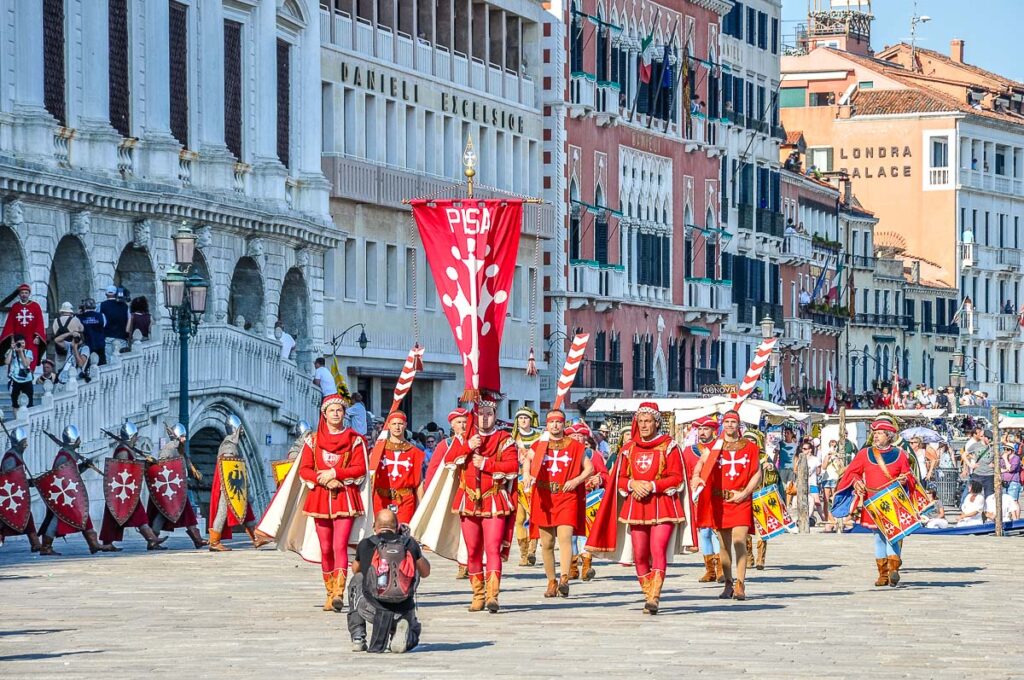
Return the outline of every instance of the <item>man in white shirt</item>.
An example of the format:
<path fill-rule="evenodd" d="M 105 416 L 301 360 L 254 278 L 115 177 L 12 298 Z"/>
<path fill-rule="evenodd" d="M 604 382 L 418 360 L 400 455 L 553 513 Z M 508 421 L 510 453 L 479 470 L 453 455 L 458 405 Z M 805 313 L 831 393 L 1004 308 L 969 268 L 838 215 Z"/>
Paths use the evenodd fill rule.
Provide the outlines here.
<path fill-rule="evenodd" d="M 1003 521 L 1008 522 L 1020 518 L 1020 508 L 1018 502 L 1005 492 L 1002 492 L 1002 507 Z M 996 512 L 995 507 L 995 494 L 991 494 L 986 498 L 984 511 L 985 521 L 994 522 Z"/>
<path fill-rule="evenodd" d="M 275 338 L 282 343 L 281 354 L 281 359 L 289 359 L 292 351 L 296 345 L 296 342 L 293 336 L 292 336 L 283 329 L 283 325 L 279 320 L 275 325 L 273 333 Z"/>
<path fill-rule="evenodd" d="M 334 378 L 329 369 L 326 368 L 324 359 L 319 357 L 314 360 L 315 370 L 313 380 L 313 384 L 320 389 L 322 396 L 327 396 L 337 394 L 337 387 Z"/>

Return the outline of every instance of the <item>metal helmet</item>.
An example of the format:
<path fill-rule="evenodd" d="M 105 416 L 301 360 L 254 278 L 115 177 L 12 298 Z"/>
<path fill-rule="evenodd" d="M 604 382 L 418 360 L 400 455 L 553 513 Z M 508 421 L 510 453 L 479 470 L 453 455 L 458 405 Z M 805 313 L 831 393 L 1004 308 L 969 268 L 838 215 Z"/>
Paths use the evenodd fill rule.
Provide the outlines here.
<path fill-rule="evenodd" d="M 232 414 L 226 420 L 225 426 L 227 435 L 232 435 L 242 430 L 242 423 L 238 417 Z"/>
<path fill-rule="evenodd" d="M 187 430 L 186 426 L 180 423 L 176 423 L 170 431 L 171 436 L 175 438 L 187 437 Z"/>
<path fill-rule="evenodd" d="M 64 428 L 61 437 L 63 447 L 74 450 L 78 448 L 81 444 L 81 437 L 78 428 L 74 425 L 69 425 Z"/>
<path fill-rule="evenodd" d="M 312 430 L 311 426 L 307 421 L 303 420 L 299 420 L 296 426 L 299 438 Z"/>
<path fill-rule="evenodd" d="M 121 439 L 133 445 L 137 440 L 139 435 L 139 431 L 136 425 L 128 419 L 122 425 L 120 429 L 119 435 Z"/>
<path fill-rule="evenodd" d="M 24 428 L 20 427 L 17 427 L 9 433 L 10 447 L 19 453 L 23 453 L 27 449 L 28 441 L 28 434 Z"/>

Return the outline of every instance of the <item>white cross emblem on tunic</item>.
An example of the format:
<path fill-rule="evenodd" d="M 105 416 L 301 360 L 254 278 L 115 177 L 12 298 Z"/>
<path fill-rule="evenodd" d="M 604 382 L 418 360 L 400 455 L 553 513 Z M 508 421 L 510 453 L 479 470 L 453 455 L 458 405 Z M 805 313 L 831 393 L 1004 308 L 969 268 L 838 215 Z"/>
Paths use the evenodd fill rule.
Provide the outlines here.
<path fill-rule="evenodd" d="M 546 453 L 542 462 L 547 466 L 548 473 L 551 475 L 556 475 L 561 471 L 560 464 L 563 463 L 567 464 L 572 459 L 565 453 L 556 452 L 553 456 L 551 453 Z"/>
<path fill-rule="evenodd" d="M 725 474 L 732 479 L 737 478 L 740 474 L 736 469 L 739 465 L 746 466 L 748 462 L 748 457 L 745 453 L 742 458 L 737 458 L 736 452 L 731 451 L 726 452 L 731 457 L 727 460 L 721 456 L 718 461 L 721 467 L 729 466 L 729 470 L 725 471 Z"/>
<path fill-rule="evenodd" d="M 401 459 L 401 452 L 395 452 L 395 458 L 390 458 L 385 456 L 384 464 L 389 470 L 388 477 L 395 478 L 400 477 L 401 473 L 399 468 L 403 468 L 407 470 L 412 467 L 412 463 L 410 461 Z"/>
<path fill-rule="evenodd" d="M 27 327 L 34 318 L 34 316 L 25 305 L 21 309 L 18 313 L 15 318 L 23 327 Z"/>

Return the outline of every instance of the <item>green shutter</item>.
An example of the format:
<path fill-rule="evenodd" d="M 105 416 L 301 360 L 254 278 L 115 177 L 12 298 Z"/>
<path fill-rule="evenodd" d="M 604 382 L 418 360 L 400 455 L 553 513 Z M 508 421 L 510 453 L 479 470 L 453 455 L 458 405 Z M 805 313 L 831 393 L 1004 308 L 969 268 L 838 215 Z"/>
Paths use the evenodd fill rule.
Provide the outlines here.
<path fill-rule="evenodd" d="M 780 108 L 786 108 L 806 107 L 806 100 L 807 88 L 784 88 L 780 90 Z"/>

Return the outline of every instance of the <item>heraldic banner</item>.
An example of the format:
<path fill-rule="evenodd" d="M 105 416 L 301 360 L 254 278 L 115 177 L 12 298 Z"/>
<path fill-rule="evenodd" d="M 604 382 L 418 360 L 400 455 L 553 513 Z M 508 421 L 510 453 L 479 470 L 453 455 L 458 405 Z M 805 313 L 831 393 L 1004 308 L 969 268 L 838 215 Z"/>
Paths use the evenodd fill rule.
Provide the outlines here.
<path fill-rule="evenodd" d="M 464 199 L 411 200 L 413 213 L 442 305 L 463 361 L 466 387 L 461 400 L 470 402 L 482 396 L 500 394 L 499 350 L 504 327 L 520 237 L 524 201 L 517 199 L 496 199 L 484 200 Z"/>

